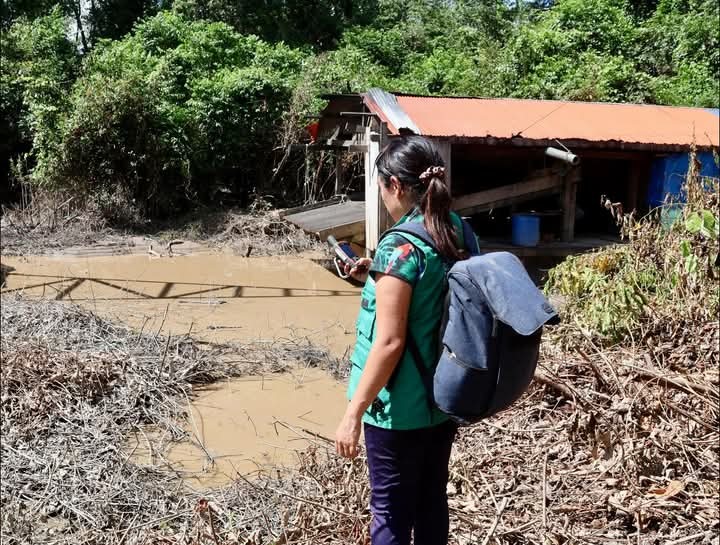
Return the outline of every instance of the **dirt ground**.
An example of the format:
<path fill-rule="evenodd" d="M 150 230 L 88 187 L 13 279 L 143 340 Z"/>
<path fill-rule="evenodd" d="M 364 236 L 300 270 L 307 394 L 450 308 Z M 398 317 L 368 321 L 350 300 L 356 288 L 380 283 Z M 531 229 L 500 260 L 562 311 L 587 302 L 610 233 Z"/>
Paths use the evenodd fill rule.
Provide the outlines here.
<path fill-rule="evenodd" d="M 171 245 L 178 232 L 148 240 L 112 233 L 112 245 L 41 240 L 40 231 L 3 244 L 2 345 L 2 536 L 6 543 L 156 543 L 272 545 L 276 544 L 367 544 L 368 484 L 364 455 L 353 461 L 338 459 L 326 434 L 277 417 L 272 423 L 302 447 L 293 450 L 294 463 L 273 466 L 217 484 L 192 482 L 170 458 L 172 449 L 189 442 L 204 451 L 205 470 L 220 465 L 194 428 L 190 400 L 200 401 L 207 386 L 250 377 L 282 377 L 306 368 L 341 382 L 347 370 L 344 355 L 351 341 L 358 289 L 333 277 L 321 264 L 322 247 L 298 240 L 271 216 L 254 224 L 248 219 L 229 219 L 222 237 Z M 451 544 L 711 544 L 720 544 L 718 425 L 718 326 L 710 322 L 672 365 L 663 363 L 661 346 L 649 351 L 623 346 L 600 350 L 579 331 L 573 348 L 551 330 L 545 336 L 539 368 L 531 390 L 511 410 L 460 432 L 453 451 L 448 491 L 451 514 Z M 247 277 L 254 255 L 266 254 L 260 279 Z M 124 255 L 97 256 L 101 248 L 121 248 Z M 272 243 L 251 243 L 252 234 L 263 232 Z M 319 315 L 328 321 L 303 326 L 301 321 Z M 63 249 L 71 255 L 36 257 Z"/>

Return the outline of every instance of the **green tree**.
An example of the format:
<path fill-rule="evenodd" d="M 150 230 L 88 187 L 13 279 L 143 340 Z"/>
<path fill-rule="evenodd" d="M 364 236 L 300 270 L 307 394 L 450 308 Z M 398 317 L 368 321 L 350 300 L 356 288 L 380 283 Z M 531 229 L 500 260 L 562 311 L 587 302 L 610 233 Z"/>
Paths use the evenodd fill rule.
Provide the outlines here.
<path fill-rule="evenodd" d="M 656 12 L 641 25 L 634 56 L 639 70 L 653 77 L 654 101 L 664 104 L 717 107 L 720 100 L 720 39 L 717 23 L 720 18 L 720 8 L 716 2 L 703 0 L 664 0 L 659 2 Z"/>
<path fill-rule="evenodd" d="M 11 26 L 14 21 L 23 18 L 27 20 L 31 20 L 48 14 L 57 3 L 57 0 L 2 0 L 0 3 L 0 18 L 2 29 L 6 30 Z"/>
<path fill-rule="evenodd" d="M 46 145 L 38 150 L 38 164 L 32 176 L 37 183 L 69 188 L 82 195 L 94 195 L 110 214 L 167 215 L 195 201 L 208 201 L 218 190 L 249 191 L 269 172 L 274 138 L 304 58 L 303 54 L 282 44 L 273 46 L 253 36 L 242 36 L 223 23 L 190 22 L 175 14 L 163 12 L 139 24 L 133 33 L 119 41 L 101 42 L 86 60 L 83 74 L 72 89 L 69 112 L 63 118 L 56 146 Z"/>
<path fill-rule="evenodd" d="M 503 2 L 473 2 L 461 1 L 449 3 L 441 0 L 381 0 L 373 25 L 349 29 L 343 34 L 342 44 L 363 52 L 375 66 L 385 68 L 389 86 L 395 90 L 414 93 L 463 95 L 476 94 L 494 94 L 498 92 L 496 70 L 492 60 L 501 48 L 501 43 L 511 32 L 511 12 Z"/>
<path fill-rule="evenodd" d="M 184 0 L 174 0 L 173 9 L 191 19 L 201 19 L 228 23 L 242 34 L 254 34 L 267 41 L 274 42 L 282 41 L 295 46 L 308 45 L 317 50 L 326 50 L 335 46 L 343 31 L 349 25 L 364 24 L 372 17 L 376 9 L 376 0 Z"/>
<path fill-rule="evenodd" d="M 522 25 L 504 53 L 504 87 L 514 96 L 531 98 L 642 102 L 651 95 L 648 78 L 636 70 L 628 55 L 634 45 L 637 34 L 633 18 L 625 9 L 625 4 L 620 0 L 561 0 L 550 9 L 542 12 L 535 21 Z"/>
<path fill-rule="evenodd" d="M 48 15 L 31 20 L 20 18 L 7 30 L 2 30 L 3 59 L 0 65 L 0 135 L 2 162 L 1 167 L 6 185 L 9 179 L 11 161 L 32 151 L 36 153 L 47 153 L 56 144 L 61 118 L 68 106 L 67 97 L 78 70 L 78 57 L 76 49 L 66 36 L 64 15 L 56 6 Z"/>
<path fill-rule="evenodd" d="M 131 31 L 134 25 L 138 22 L 157 13 L 161 10 L 170 7 L 171 0 L 92 0 L 87 17 L 87 22 L 90 32 L 91 39 L 93 43 L 100 39 L 117 39 L 121 38 Z"/>

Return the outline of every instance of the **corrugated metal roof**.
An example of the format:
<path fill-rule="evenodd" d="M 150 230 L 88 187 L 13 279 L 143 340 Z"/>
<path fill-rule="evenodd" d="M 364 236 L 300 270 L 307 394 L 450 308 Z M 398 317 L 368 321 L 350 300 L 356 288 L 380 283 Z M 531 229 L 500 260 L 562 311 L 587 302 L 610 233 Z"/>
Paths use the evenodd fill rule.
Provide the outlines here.
<path fill-rule="evenodd" d="M 648 105 L 535 100 L 429 97 L 397 95 L 397 103 L 425 136 L 450 137 L 544 140 L 602 142 L 618 142 L 656 147 L 691 146 L 694 137 L 696 145 L 701 148 L 720 145 L 720 130 L 717 117 L 704 108 L 675 107 Z M 387 120 L 391 117 L 375 103 L 366 99 L 366 106 Z M 399 134 L 395 126 L 389 126 L 390 133 Z"/>
<path fill-rule="evenodd" d="M 381 89 L 377 88 L 372 88 L 362 96 L 367 104 L 373 111 L 382 112 L 384 119 L 391 127 L 390 131 L 397 132 L 404 129 L 409 130 L 416 134 L 421 134 L 420 130 L 399 104 L 396 96 Z"/>

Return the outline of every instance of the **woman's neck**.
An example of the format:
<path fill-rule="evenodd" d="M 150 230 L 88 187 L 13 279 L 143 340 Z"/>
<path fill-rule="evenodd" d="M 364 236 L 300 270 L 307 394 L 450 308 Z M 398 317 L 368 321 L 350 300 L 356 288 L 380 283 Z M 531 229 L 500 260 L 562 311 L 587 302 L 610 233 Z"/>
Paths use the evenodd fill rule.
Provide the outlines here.
<path fill-rule="evenodd" d="M 392 217 L 393 221 L 396 223 L 401 220 L 401 219 L 411 215 L 416 211 L 417 205 L 415 204 L 411 204 L 406 208 L 404 208 L 404 212 L 400 213 L 398 217 Z"/>

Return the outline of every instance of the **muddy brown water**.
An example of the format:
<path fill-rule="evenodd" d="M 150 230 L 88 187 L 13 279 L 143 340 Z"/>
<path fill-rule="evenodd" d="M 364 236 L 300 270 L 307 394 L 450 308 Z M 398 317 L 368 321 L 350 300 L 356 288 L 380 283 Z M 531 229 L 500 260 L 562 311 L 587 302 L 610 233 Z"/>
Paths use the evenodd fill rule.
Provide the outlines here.
<path fill-rule="evenodd" d="M 8 272 L 2 293 L 17 292 L 29 297 L 41 297 L 74 302 L 110 319 L 124 322 L 140 329 L 156 331 L 162 326 L 163 333 L 184 334 L 190 332 L 208 341 L 291 339 L 308 340 L 327 348 L 335 355 L 342 356 L 353 343 L 353 326 L 359 303 L 359 289 L 349 284 L 310 259 L 294 257 L 250 258 L 218 254 L 156 258 L 136 255 L 93 257 L 54 257 L 2 258 L 2 264 L 15 270 Z"/>
<path fill-rule="evenodd" d="M 108 319 L 124 322 L 140 330 L 178 334 L 191 333 L 200 339 L 217 342 L 286 339 L 312 343 L 328 349 L 334 356 L 343 357 L 351 349 L 360 291 L 309 258 L 296 257 L 246 258 L 220 254 L 203 254 L 160 258 L 141 255 L 86 257 L 42 257 L 2 258 L 7 274 L 2 293 L 21 293 L 26 297 L 47 298 L 74 302 Z M 243 378 L 216 384 L 197 392 L 191 403 L 190 420 L 186 428 L 193 441 L 172 445 L 166 455 L 173 468 L 201 487 L 223 483 L 238 473 L 247 474 L 273 466 L 292 465 L 297 459 L 296 451 L 306 447 L 311 436 L 331 438 L 345 406 L 344 386 L 317 369 L 296 369 L 290 374 Z M 162 441 L 151 432 L 130 439 L 134 459 L 139 463 L 157 463 L 147 442 Z"/>
<path fill-rule="evenodd" d="M 273 468 L 294 466 L 298 459 L 298 452 L 314 441 L 329 445 L 344 408 L 345 387 L 322 371 L 314 368 L 294 369 L 291 373 L 270 375 L 262 377 L 250 376 L 215 384 L 198 391 L 191 402 L 189 423 L 185 427 L 191 439 L 180 443 L 173 443 L 163 455 L 170 462 L 173 469 L 184 477 L 185 481 L 202 488 L 224 484 L 239 475 L 250 476 L 259 472 L 269 473 Z M 128 447 L 135 462 L 140 464 L 157 465 L 160 461 L 154 446 L 162 443 L 164 438 L 149 430 L 130 438 Z"/>

